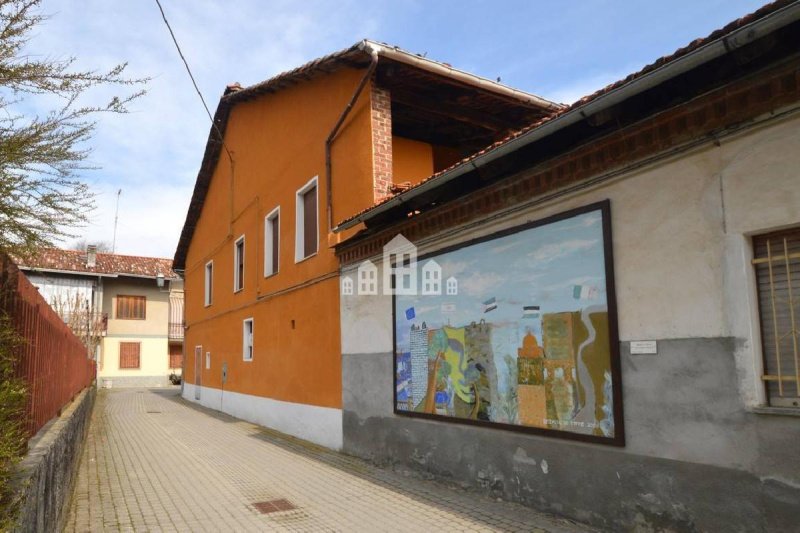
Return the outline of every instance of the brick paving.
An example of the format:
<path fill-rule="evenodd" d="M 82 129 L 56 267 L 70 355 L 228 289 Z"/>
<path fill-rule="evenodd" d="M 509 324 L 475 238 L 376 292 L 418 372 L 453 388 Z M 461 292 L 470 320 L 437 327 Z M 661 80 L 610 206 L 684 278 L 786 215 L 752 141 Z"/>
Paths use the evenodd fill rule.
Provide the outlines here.
<path fill-rule="evenodd" d="M 537 513 L 520 505 L 498 501 L 454 487 L 382 468 L 195 405 L 180 399 L 177 389 L 123 390 L 101 390 L 98 396 L 67 519 L 66 531 L 505 531 L 590 531 L 583 526 Z M 262 515 L 257 506 L 272 512 Z"/>

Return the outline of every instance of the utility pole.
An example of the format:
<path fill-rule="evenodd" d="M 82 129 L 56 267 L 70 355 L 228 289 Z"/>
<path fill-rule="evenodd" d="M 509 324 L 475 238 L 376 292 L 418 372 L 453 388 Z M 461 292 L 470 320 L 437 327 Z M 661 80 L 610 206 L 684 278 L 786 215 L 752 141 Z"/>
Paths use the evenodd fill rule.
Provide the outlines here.
<path fill-rule="evenodd" d="M 114 227 L 112 245 L 112 254 L 116 253 L 115 252 L 116 238 L 118 218 L 119 202 L 120 197 L 121 193 L 121 189 L 119 189 L 117 193 L 116 206 L 115 212 Z"/>

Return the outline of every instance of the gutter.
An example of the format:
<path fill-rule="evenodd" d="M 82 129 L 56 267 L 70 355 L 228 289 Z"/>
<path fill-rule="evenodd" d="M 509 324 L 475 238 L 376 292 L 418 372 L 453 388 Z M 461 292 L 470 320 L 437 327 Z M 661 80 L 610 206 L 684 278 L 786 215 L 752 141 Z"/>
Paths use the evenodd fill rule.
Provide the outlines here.
<path fill-rule="evenodd" d="M 154 276 L 138 274 L 124 273 L 104 273 L 79 271 L 63 270 L 47 268 L 40 268 L 21 265 L 17 265 L 20 270 L 29 271 L 32 273 L 46 273 L 70 275 L 103 278 L 117 278 L 124 277 L 142 279 L 151 279 L 155 280 L 159 276 Z M 164 279 L 168 281 L 179 280 L 181 277 L 169 277 L 165 276 Z"/>
<path fill-rule="evenodd" d="M 800 19 L 800 2 L 795 2 L 738 29 L 691 52 L 645 74 L 559 116 L 503 144 L 409 190 L 332 229 L 335 233 L 348 229 L 388 211 L 422 194 L 530 144 L 579 122 L 596 113 L 608 108 L 733 51 Z"/>
<path fill-rule="evenodd" d="M 371 54 L 378 54 L 384 57 L 445 77 L 458 81 L 470 86 L 476 86 L 483 90 L 526 103 L 539 108 L 543 108 L 549 111 L 557 111 L 564 108 L 565 106 L 526 92 L 511 88 L 485 78 L 456 69 L 449 65 L 415 55 L 405 51 L 369 40 L 364 40 L 361 45 L 361 49 Z"/>

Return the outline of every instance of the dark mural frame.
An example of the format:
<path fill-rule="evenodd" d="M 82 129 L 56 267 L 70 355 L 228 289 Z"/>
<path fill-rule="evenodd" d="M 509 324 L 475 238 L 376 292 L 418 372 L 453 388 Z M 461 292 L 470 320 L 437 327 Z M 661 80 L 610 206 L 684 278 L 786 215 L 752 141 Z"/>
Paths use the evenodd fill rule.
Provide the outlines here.
<path fill-rule="evenodd" d="M 487 428 L 621 447 L 625 446 L 624 418 L 619 335 L 615 287 L 610 201 L 604 200 L 533 221 L 421 255 L 417 259 L 417 267 L 425 260 L 439 257 L 454 251 L 490 242 L 499 238 L 548 225 L 598 210 L 601 216 L 604 264 L 606 302 L 608 317 L 608 336 L 612 393 L 614 430 L 611 436 L 588 434 L 556 429 L 466 418 L 398 409 L 397 371 L 398 357 L 397 331 L 398 295 L 392 294 L 392 328 L 393 332 L 392 361 L 392 389 L 393 413 L 398 416 Z"/>

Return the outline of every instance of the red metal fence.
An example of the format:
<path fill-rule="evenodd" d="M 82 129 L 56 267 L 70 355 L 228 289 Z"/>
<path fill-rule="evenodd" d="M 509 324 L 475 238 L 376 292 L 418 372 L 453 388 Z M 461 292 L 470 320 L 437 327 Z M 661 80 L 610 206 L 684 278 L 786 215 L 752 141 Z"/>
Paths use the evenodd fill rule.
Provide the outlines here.
<path fill-rule="evenodd" d="M 28 384 L 27 427 L 30 436 L 34 435 L 43 425 L 59 414 L 62 408 L 95 379 L 96 371 L 95 362 L 88 357 L 87 349 L 29 281 L 8 258 L 2 257 L 0 276 L 0 312 L 5 311 L 11 318 L 23 342 L 18 350 L 16 374 Z"/>

